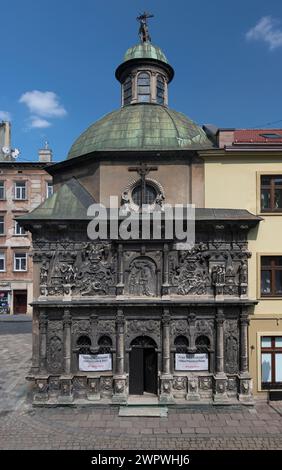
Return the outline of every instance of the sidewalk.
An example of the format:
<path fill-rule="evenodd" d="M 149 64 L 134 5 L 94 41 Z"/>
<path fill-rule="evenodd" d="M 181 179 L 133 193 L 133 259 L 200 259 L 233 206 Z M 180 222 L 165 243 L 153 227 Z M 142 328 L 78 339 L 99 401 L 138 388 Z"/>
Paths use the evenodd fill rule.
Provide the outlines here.
<path fill-rule="evenodd" d="M 0 323 L 1 321 L 6 322 L 31 322 L 32 320 L 32 316 L 24 314 L 13 315 L 7 314 L 0 314 Z"/>

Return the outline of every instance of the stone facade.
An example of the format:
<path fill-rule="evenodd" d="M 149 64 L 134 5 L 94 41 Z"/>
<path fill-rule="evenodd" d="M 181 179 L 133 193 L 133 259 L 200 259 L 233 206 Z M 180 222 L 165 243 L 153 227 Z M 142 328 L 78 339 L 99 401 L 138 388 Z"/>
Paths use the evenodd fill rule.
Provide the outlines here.
<path fill-rule="evenodd" d="M 39 225 L 33 230 L 34 260 L 40 280 L 38 300 L 34 303 L 34 327 L 33 364 L 30 379 L 34 384 L 34 403 L 102 402 L 113 403 L 125 403 L 129 395 L 130 367 L 130 354 L 136 341 L 145 347 L 148 340 L 152 342 L 157 359 L 157 386 L 156 393 L 162 403 L 202 402 L 231 403 L 237 402 L 252 403 L 252 381 L 248 372 L 248 353 L 247 344 L 248 314 L 252 304 L 247 298 L 247 263 L 250 256 L 246 241 L 249 224 L 229 221 L 220 225 L 206 222 L 197 223 L 197 237 L 195 247 L 189 251 L 178 251 L 173 242 L 129 243 L 118 241 L 93 242 L 83 238 L 83 226 L 71 226 L 62 231 L 60 241 L 50 226 Z M 175 355 L 180 351 L 188 354 L 203 353 L 208 354 L 208 370 L 199 372 L 175 371 Z M 79 354 L 95 355 L 105 351 L 112 356 L 112 370 L 104 372 L 84 372 L 79 370 Z M 186 339 L 187 349 L 178 349 L 178 338 Z"/>

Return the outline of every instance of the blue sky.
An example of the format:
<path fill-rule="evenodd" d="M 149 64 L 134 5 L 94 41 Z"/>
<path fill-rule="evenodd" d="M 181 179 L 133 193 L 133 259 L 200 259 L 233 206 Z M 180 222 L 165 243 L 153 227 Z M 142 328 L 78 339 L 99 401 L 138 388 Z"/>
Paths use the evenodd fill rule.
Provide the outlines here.
<path fill-rule="evenodd" d="M 257 127 L 263 124 L 281 120 L 271 127 L 282 127 L 281 86 L 282 66 L 282 3 L 275 0 L 239 0 L 235 2 L 224 0 L 103 0 L 9 0 L 0 4 L 1 31 L 0 94 L 0 118 L 12 117 L 12 145 L 21 149 L 20 161 L 37 159 L 37 152 L 47 138 L 57 161 L 64 159 L 72 143 L 85 128 L 104 115 L 120 106 L 120 86 L 114 76 L 115 69 L 121 62 L 126 49 L 139 41 L 136 15 L 145 9 L 156 15 L 150 22 L 151 41 L 163 49 L 175 71 L 175 77 L 170 86 L 169 101 L 170 107 L 186 114 L 200 124 L 212 123 L 220 127 Z"/>

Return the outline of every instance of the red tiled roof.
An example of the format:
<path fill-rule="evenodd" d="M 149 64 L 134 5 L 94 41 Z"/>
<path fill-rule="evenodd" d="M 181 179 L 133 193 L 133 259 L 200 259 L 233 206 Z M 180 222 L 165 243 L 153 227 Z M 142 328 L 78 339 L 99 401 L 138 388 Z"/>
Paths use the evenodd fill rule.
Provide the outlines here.
<path fill-rule="evenodd" d="M 239 130 L 234 130 L 234 143 L 253 143 L 282 144 L 282 129 L 243 129 Z M 281 135 L 281 138 L 276 138 L 266 137 L 261 134 L 270 134 Z"/>

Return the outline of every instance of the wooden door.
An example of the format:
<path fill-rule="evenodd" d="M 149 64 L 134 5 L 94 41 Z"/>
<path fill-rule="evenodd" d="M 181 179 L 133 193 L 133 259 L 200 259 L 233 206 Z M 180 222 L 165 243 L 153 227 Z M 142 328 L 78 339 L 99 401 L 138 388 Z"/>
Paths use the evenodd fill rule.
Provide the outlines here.
<path fill-rule="evenodd" d="M 17 290 L 13 291 L 13 296 L 14 300 L 13 305 L 13 313 L 16 314 L 26 314 L 27 312 L 27 292 L 28 291 L 24 290 L 15 291 Z"/>
<path fill-rule="evenodd" d="M 144 391 L 149 393 L 156 394 L 157 394 L 157 355 L 155 349 L 151 348 L 147 348 L 145 349 L 144 350 Z"/>
<path fill-rule="evenodd" d="M 137 347 L 133 347 L 130 353 L 129 368 L 129 393 L 133 395 L 142 395 L 144 391 L 144 372 L 143 374 L 144 366 L 144 361 L 143 348 Z"/>

